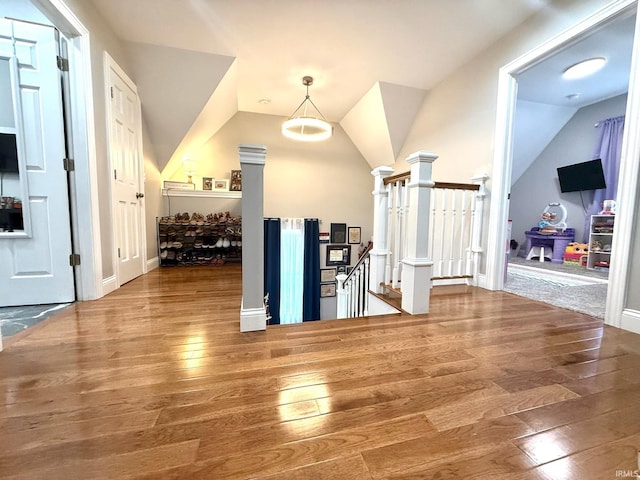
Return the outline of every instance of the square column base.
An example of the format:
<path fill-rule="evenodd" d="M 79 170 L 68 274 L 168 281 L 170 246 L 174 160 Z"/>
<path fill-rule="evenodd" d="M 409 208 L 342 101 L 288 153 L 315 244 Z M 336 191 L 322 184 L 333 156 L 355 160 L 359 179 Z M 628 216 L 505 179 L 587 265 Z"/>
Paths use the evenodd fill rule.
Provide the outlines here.
<path fill-rule="evenodd" d="M 423 259 L 403 259 L 402 278 L 402 301 L 401 305 L 403 310 L 413 315 L 420 314 L 424 314 L 429 312 L 430 291 L 432 284 L 431 280 L 433 267 L 433 262 Z"/>
<path fill-rule="evenodd" d="M 266 309 L 263 307 L 259 308 L 251 308 L 249 309 L 241 308 L 240 317 L 240 331 L 243 332 L 266 330 L 267 320 Z"/>
<path fill-rule="evenodd" d="M 384 283 L 387 255 L 388 257 L 388 252 L 384 251 L 378 251 L 372 250 L 370 253 L 369 275 L 370 279 L 370 283 L 369 287 L 371 291 L 379 294 L 384 293 L 381 283 Z"/>

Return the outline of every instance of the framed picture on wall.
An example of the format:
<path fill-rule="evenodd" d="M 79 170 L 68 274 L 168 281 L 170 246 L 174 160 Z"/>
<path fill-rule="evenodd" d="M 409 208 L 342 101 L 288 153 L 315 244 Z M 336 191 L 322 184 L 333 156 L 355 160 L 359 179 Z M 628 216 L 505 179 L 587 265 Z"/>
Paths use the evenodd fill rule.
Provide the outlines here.
<path fill-rule="evenodd" d="M 213 187 L 213 185 L 214 179 L 211 177 L 203 177 L 203 190 L 207 191 L 211 191 Z"/>
<path fill-rule="evenodd" d="M 329 283 L 325 284 L 321 284 L 320 287 L 320 296 L 321 298 L 330 297 L 335 297 L 336 295 L 336 284 L 334 283 Z"/>
<path fill-rule="evenodd" d="M 242 171 L 240 170 L 231 170 L 230 188 L 229 186 L 230 191 L 241 191 L 242 189 Z"/>
<path fill-rule="evenodd" d="M 350 265 L 350 259 L 351 245 L 327 245 L 326 250 L 326 265 L 329 266 Z"/>
<path fill-rule="evenodd" d="M 347 243 L 346 232 L 347 234 L 347 227 L 345 223 L 331 223 L 330 230 L 330 239 L 331 243 L 337 244 L 341 244 Z"/>
<path fill-rule="evenodd" d="M 336 268 L 328 268 L 324 269 L 320 269 L 320 282 L 323 283 L 331 283 L 336 281 Z"/>
<path fill-rule="evenodd" d="M 360 244 L 361 242 L 361 227 L 349 227 L 348 230 L 348 243 L 351 244 Z"/>

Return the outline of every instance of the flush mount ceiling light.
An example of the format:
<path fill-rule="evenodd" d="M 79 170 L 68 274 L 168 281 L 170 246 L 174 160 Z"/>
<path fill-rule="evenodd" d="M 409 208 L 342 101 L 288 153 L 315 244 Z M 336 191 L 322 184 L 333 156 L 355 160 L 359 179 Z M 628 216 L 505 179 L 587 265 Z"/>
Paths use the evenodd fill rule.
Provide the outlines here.
<path fill-rule="evenodd" d="M 282 134 L 288 138 L 300 141 L 319 141 L 327 139 L 332 136 L 333 128 L 326 120 L 309 96 L 309 86 L 313 84 L 313 78 L 309 76 L 304 76 L 302 82 L 306 87 L 306 94 L 305 98 L 297 108 L 290 116 L 288 120 L 283 123 L 282 128 Z M 310 104 L 318 115 L 314 116 L 308 111 Z"/>
<path fill-rule="evenodd" d="M 603 57 L 597 57 L 582 61 L 567 68 L 563 73 L 563 78 L 568 79 L 575 79 L 585 77 L 590 75 L 594 73 L 602 68 L 606 62 L 606 59 Z"/>

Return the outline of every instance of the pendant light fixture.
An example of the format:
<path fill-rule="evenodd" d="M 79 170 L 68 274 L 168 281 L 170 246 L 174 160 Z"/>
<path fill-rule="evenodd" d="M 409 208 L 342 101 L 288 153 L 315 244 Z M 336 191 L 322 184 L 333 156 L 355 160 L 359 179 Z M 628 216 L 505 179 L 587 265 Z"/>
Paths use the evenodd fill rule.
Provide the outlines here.
<path fill-rule="evenodd" d="M 291 115 L 288 120 L 283 123 L 282 128 L 282 134 L 288 138 L 300 141 L 319 141 L 331 138 L 334 128 L 330 125 L 310 98 L 309 93 L 309 86 L 313 84 L 313 78 L 310 76 L 305 76 L 302 80 L 303 85 L 306 86 L 306 95 L 303 101 Z M 309 107 L 311 105 L 317 114 L 315 117 Z"/>

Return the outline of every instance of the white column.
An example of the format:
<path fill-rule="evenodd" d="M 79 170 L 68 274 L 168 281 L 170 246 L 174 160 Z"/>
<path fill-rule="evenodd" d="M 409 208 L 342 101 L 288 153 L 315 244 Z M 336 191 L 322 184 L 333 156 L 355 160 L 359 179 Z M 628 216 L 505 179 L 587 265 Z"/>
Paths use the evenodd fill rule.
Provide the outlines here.
<path fill-rule="evenodd" d="M 406 158 L 411 167 L 411 176 L 406 193 L 409 197 L 407 217 L 407 251 L 403 263 L 401 289 L 402 287 L 402 309 L 411 314 L 419 314 L 428 313 L 433 262 L 429 257 L 429 234 L 430 202 L 431 190 L 434 185 L 432 178 L 432 163 L 439 157 L 435 153 L 427 151 L 418 151 Z"/>
<path fill-rule="evenodd" d="M 373 247 L 370 253 L 370 286 L 371 290 L 377 293 L 384 293 L 380 284 L 384 282 L 386 261 L 389 254 L 389 246 L 387 242 L 388 216 L 388 190 L 384 183 L 384 179 L 392 174 L 394 170 L 390 167 L 382 166 L 371 171 L 374 178 L 374 189 L 372 193 L 374 198 L 373 240 Z"/>
<path fill-rule="evenodd" d="M 349 301 L 347 289 L 346 291 L 345 287 L 344 282 L 348 276 L 345 274 L 336 274 L 337 286 L 337 319 L 348 318 L 348 305 Z"/>
<path fill-rule="evenodd" d="M 482 243 L 482 228 L 484 212 L 484 203 L 486 196 L 486 189 L 485 184 L 489 177 L 488 173 L 471 178 L 472 182 L 480 185 L 479 190 L 474 194 L 475 198 L 474 201 L 475 207 L 473 213 L 471 239 L 472 265 L 473 263 L 472 271 L 473 277 L 471 282 L 473 286 L 478 286 L 479 269 L 481 258 L 483 252 Z"/>
<path fill-rule="evenodd" d="M 242 173 L 243 192 L 242 205 L 242 305 L 240 315 L 240 332 L 266 330 L 266 311 L 264 303 L 264 226 L 263 222 L 264 182 L 264 169 L 267 150 L 265 146 L 241 144 L 238 148 Z"/>

